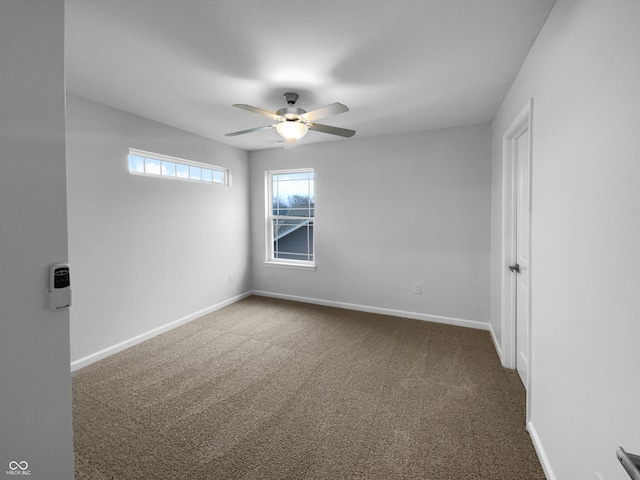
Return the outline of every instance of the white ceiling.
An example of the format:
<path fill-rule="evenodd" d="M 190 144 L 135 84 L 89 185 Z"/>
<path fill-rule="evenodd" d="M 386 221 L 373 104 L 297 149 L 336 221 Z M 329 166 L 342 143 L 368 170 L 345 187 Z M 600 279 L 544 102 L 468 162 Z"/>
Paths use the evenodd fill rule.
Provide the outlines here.
<path fill-rule="evenodd" d="M 490 122 L 548 14 L 556 0 L 168 0 L 66 0 L 67 87 L 71 93 L 234 146 L 249 150 L 282 146 L 274 129 L 235 137 L 225 137 L 224 133 L 271 124 L 270 119 L 231 107 L 239 102 L 274 111 L 287 105 L 281 95 L 290 90 L 301 94 L 296 106 L 309 111 L 334 102 L 345 103 L 351 111 L 321 120 L 326 124 L 357 130 L 356 138 Z M 299 144 L 327 141 L 350 141 L 340 137 L 311 131 Z"/>

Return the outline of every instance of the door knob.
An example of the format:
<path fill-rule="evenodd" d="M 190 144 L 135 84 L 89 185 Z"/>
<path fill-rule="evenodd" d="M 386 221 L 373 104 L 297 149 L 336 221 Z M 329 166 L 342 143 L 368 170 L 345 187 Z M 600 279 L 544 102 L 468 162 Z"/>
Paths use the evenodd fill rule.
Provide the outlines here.
<path fill-rule="evenodd" d="M 509 266 L 509 268 L 511 271 L 512 272 L 520 272 L 520 268 L 518 264 L 516 263 L 515 265 L 511 266 Z"/>

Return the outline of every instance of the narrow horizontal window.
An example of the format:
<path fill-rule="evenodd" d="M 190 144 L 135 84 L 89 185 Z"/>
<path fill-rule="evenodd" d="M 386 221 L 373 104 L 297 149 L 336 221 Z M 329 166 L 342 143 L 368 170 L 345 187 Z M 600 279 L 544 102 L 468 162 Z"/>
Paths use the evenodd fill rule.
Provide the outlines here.
<path fill-rule="evenodd" d="M 230 174 L 229 170 L 221 167 L 144 151 L 133 149 L 129 149 L 128 162 L 128 169 L 131 174 L 152 176 L 168 178 L 181 179 L 203 183 L 213 184 L 230 185 Z"/>

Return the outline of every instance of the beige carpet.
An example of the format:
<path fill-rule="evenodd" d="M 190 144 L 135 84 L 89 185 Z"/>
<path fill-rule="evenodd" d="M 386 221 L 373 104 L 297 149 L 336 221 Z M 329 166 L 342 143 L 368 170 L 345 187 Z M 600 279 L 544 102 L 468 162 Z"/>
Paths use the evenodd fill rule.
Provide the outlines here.
<path fill-rule="evenodd" d="M 257 297 L 251 297 L 80 370 L 73 379 L 74 439 L 76 459 L 76 479 L 418 479 L 451 480 L 474 479 L 545 479 L 525 427 L 525 392 L 516 373 L 501 367 L 488 332 L 358 312 Z"/>

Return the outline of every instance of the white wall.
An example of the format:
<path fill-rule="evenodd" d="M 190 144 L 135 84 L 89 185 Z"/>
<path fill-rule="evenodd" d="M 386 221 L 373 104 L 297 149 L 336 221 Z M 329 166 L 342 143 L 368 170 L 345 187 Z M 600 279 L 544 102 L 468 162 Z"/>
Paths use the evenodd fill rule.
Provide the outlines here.
<path fill-rule="evenodd" d="M 480 125 L 417 133 L 299 146 L 291 150 L 275 149 L 251 152 L 253 290 L 320 300 L 393 310 L 474 322 L 489 322 L 490 184 L 490 125 Z M 264 240 L 265 224 L 264 175 L 267 170 L 312 167 L 316 170 L 316 271 L 312 272 L 265 266 Z M 423 295 L 412 294 L 413 283 L 422 283 Z"/>
<path fill-rule="evenodd" d="M 46 2 L 19 1 L 3 2 L 0 10 L 0 472 L 10 471 L 10 461 L 27 462 L 32 479 L 67 480 L 73 477 L 73 457 L 71 419 L 71 394 L 69 364 L 69 310 L 51 312 L 48 308 L 48 277 L 49 265 L 67 260 L 67 232 L 65 170 L 64 56 L 64 0 L 51 0 Z"/>
<path fill-rule="evenodd" d="M 605 480 L 629 479 L 614 457 L 617 445 L 640 454 L 640 384 L 637 380 L 640 361 L 640 214 L 640 114 L 640 3 L 636 0 L 558 0 L 493 123 L 492 230 L 492 278 L 491 323 L 496 330 L 500 325 L 500 259 L 502 134 L 529 98 L 533 98 L 532 243 L 532 349 L 531 429 L 536 438 L 551 479 L 596 479 L 597 470 Z"/>
<path fill-rule="evenodd" d="M 225 302 L 249 290 L 249 225 L 248 156 L 247 152 L 70 95 L 68 99 L 68 164 L 69 244 L 74 290 L 74 303 L 71 314 L 71 358 L 75 368 L 98 358 L 94 354 L 140 335 Z M 127 156 L 130 147 L 230 168 L 232 175 L 232 187 L 132 175 L 128 173 Z"/>

